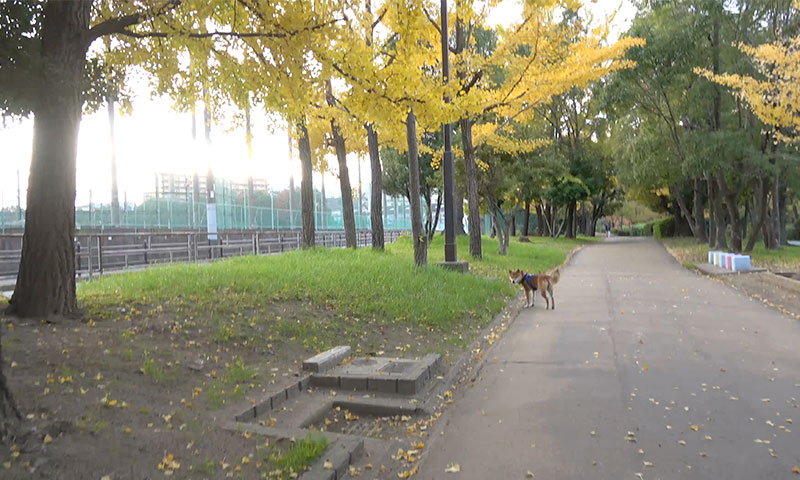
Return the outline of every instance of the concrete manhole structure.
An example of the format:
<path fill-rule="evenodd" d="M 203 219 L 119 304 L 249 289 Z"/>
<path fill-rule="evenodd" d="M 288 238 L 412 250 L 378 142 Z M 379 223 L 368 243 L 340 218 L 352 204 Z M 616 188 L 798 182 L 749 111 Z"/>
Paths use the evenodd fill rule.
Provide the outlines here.
<path fill-rule="evenodd" d="M 328 437 L 331 446 L 302 478 L 307 479 L 344 479 L 349 466 L 363 452 L 365 442 L 395 442 L 405 431 L 404 423 L 432 413 L 427 407 L 441 378 L 442 368 L 441 355 L 430 354 L 418 359 L 371 357 L 352 358 L 350 346 L 339 346 L 303 361 L 304 375 L 287 387 L 270 394 L 243 410 L 232 412 L 233 421 L 225 423 L 226 428 L 257 433 L 276 439 L 301 438 L 312 432 L 319 432 Z M 323 469 L 324 462 L 330 462 L 333 468 Z"/>

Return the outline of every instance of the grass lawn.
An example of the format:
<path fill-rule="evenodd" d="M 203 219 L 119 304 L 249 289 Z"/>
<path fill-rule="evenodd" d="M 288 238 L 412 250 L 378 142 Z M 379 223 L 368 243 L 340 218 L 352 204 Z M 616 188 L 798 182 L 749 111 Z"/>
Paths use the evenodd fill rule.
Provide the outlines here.
<path fill-rule="evenodd" d="M 421 270 L 413 265 L 411 238 L 404 237 L 380 254 L 366 248 L 356 250 L 322 249 L 289 252 L 281 255 L 239 257 L 210 264 L 178 264 L 153 268 L 140 272 L 109 276 L 80 285 L 78 292 L 80 303 L 94 321 L 117 319 L 124 308 L 124 319 L 156 313 L 188 316 L 192 322 L 211 330 L 213 339 L 222 343 L 238 339 L 244 341 L 266 327 L 274 339 L 301 340 L 307 348 L 322 349 L 338 343 L 357 342 L 365 336 L 365 325 L 389 325 L 416 330 L 452 333 L 467 328 L 481 328 L 518 290 L 506 282 L 506 271 L 515 267 L 535 272 L 548 270 L 563 262 L 567 252 L 591 239 L 559 240 L 533 238 L 531 243 L 512 242 L 506 257 L 498 255 L 495 240 L 484 237 L 484 260 L 470 260 L 471 275 L 462 275 L 431 266 L 443 258 L 443 237 L 436 236 L 429 251 L 429 267 Z M 273 308 L 277 303 L 303 315 L 302 321 L 295 315 L 281 316 Z M 468 237 L 462 237 L 458 240 L 461 259 L 468 256 Z"/>
<path fill-rule="evenodd" d="M 536 272 L 548 270 L 563 262 L 568 251 L 591 239 L 568 240 L 532 239 L 530 245 L 512 241 L 507 258 L 498 256 L 496 239 L 484 240 L 484 260 L 470 260 L 470 276 L 434 267 L 417 268 L 413 265 L 410 238 L 402 238 L 381 254 L 370 250 L 316 249 L 269 256 L 231 258 L 209 264 L 173 264 L 79 283 L 78 300 L 86 314 L 83 322 L 65 320 L 53 324 L 2 317 L 4 370 L 30 427 L 42 435 L 29 437 L 31 444 L 19 446 L 20 456 L 0 450 L 0 477 L 19 478 L 159 478 L 169 471 L 179 478 L 221 478 L 233 474 L 238 478 L 279 478 L 291 470 L 298 471 L 324 448 L 318 439 L 305 439 L 288 450 L 247 432 L 222 432 L 214 421 L 226 409 L 245 405 L 297 380 L 303 359 L 330 346 L 349 343 L 356 353 L 411 357 L 440 351 L 451 362 L 518 290 L 506 278 L 506 270 L 517 267 Z M 29 477 L 26 462 L 34 463 L 45 433 L 53 440 L 47 445 L 49 461 Z M 443 239 L 438 235 L 430 249 L 430 265 L 443 257 Z M 468 238 L 459 238 L 460 257 L 468 256 Z"/>
<path fill-rule="evenodd" d="M 766 268 L 772 271 L 800 271 L 800 247 L 794 246 L 784 246 L 779 250 L 768 250 L 764 248 L 763 243 L 758 243 L 750 254 L 752 264 L 757 267 Z M 671 254 L 677 258 L 683 265 L 688 266 L 707 262 L 707 254 L 710 249 L 706 244 L 700 244 L 691 238 L 666 238 L 661 240 Z"/>

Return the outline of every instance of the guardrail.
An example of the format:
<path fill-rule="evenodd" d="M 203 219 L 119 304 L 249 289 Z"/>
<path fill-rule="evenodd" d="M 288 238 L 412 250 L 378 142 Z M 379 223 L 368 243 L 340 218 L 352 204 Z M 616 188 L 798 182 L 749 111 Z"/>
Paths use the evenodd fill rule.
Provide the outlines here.
<path fill-rule="evenodd" d="M 80 234 L 75 237 L 76 276 L 89 278 L 109 272 L 145 268 L 150 265 L 164 263 L 209 261 L 227 257 L 246 255 L 270 255 L 301 248 L 301 231 L 297 230 L 282 231 L 232 232 L 219 233 L 217 241 L 210 241 L 206 232 L 149 232 L 101 234 Z M 0 234 L 0 278 L 16 278 L 20 262 L 23 234 Z M 345 247 L 345 235 L 344 231 L 317 231 L 315 239 L 318 246 L 331 247 Z M 357 245 L 363 247 L 371 245 L 371 230 L 358 230 L 357 235 Z M 385 233 L 385 243 L 393 243 L 404 231 L 388 229 Z"/>

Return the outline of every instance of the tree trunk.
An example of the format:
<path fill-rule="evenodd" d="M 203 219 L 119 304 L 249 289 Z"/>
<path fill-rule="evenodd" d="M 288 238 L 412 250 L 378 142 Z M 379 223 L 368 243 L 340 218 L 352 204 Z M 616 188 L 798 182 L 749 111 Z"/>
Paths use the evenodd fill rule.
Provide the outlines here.
<path fill-rule="evenodd" d="M 21 258 L 15 291 L 10 302 L 9 312 L 22 317 L 44 317 L 52 315 L 75 315 L 79 313 L 75 293 L 75 263 L 73 241 L 75 220 L 76 170 L 77 137 L 81 116 L 82 101 L 81 97 L 91 5 L 90 1 L 49 2 L 45 5 L 42 35 L 41 58 L 43 66 L 39 99 L 34 108 L 34 136 L 28 189 L 26 218 Z"/>
<path fill-rule="evenodd" d="M 502 255 L 507 255 L 510 241 L 510 228 L 514 222 L 513 218 L 513 213 L 509 215 L 511 216 L 511 222 L 506 217 L 504 222 L 505 234 L 503 240 L 503 250 Z"/>
<path fill-rule="evenodd" d="M 772 249 L 780 249 L 782 244 L 781 231 L 781 221 L 780 217 L 781 207 L 781 193 L 780 170 L 777 168 L 775 175 L 773 193 L 772 192 L 773 202 L 772 218 L 773 222 L 772 228 L 773 232 L 773 242 Z"/>
<path fill-rule="evenodd" d="M 115 130 L 114 126 L 115 116 L 115 106 L 113 98 L 108 98 L 108 113 L 110 134 L 111 172 L 111 204 L 112 224 L 117 227 L 120 223 L 120 210 L 117 177 L 117 170 L 115 150 Z"/>
<path fill-rule="evenodd" d="M 509 234 L 510 223 L 507 218 L 505 218 L 501 210 L 496 206 L 497 202 L 493 199 L 488 199 L 489 207 L 489 212 L 491 217 L 494 230 L 496 232 L 498 241 L 498 254 L 502 256 L 506 256 L 508 243 L 506 238 Z"/>
<path fill-rule="evenodd" d="M 731 228 L 731 249 L 736 253 L 742 252 L 741 221 L 738 210 L 738 192 L 734 192 L 728 185 L 724 176 L 724 172 L 720 171 L 717 176 L 717 182 L 720 192 L 724 198 L 728 211 L 729 220 Z"/>
<path fill-rule="evenodd" d="M 695 178 L 693 184 L 694 182 L 693 194 L 694 192 L 693 203 L 694 219 L 696 227 L 695 237 L 698 242 L 706 243 L 708 240 L 704 216 L 705 211 L 703 201 L 702 182 L 702 178 Z"/>
<path fill-rule="evenodd" d="M 474 258 L 478 259 L 482 258 L 481 233 L 481 220 L 479 204 L 478 185 L 478 177 L 477 166 L 475 162 L 475 149 L 473 144 L 472 131 L 472 120 L 469 118 L 463 118 L 459 121 L 462 139 L 462 146 L 464 153 L 468 208 L 468 223 L 470 239 L 470 255 Z"/>
<path fill-rule="evenodd" d="M 709 247 L 714 248 L 716 241 L 716 218 L 715 205 L 714 182 L 713 183 L 706 172 L 706 182 L 708 195 L 709 211 L 709 219 L 708 242 Z"/>
<path fill-rule="evenodd" d="M 440 191 L 437 195 L 437 199 L 436 203 L 435 212 L 431 228 L 428 236 L 429 242 L 433 240 L 435 234 L 438 227 L 438 223 L 440 219 L 443 200 L 443 195 Z"/>
<path fill-rule="evenodd" d="M 707 179 L 712 192 L 712 196 L 710 202 L 712 204 L 714 212 L 715 236 L 712 247 L 718 250 L 728 250 L 726 233 L 727 231 L 727 221 L 720 190 L 713 175 L 709 175 Z"/>
<path fill-rule="evenodd" d="M 529 236 L 529 230 L 530 208 L 530 201 L 526 200 L 524 204 L 524 215 L 523 224 L 522 235 L 526 237 Z"/>
<path fill-rule="evenodd" d="M 344 225 L 346 248 L 357 248 L 357 243 L 356 230 L 352 192 L 347 164 L 345 139 L 343 138 L 335 121 L 331 120 L 331 128 L 334 146 L 338 162 L 340 187 L 341 191 L 342 205 L 342 216 Z"/>
<path fill-rule="evenodd" d="M 778 236 L 780 241 L 780 246 L 788 244 L 788 240 L 786 232 L 787 210 L 787 190 L 785 186 L 781 188 L 779 196 L 780 209 L 779 210 L 779 232 Z"/>
<path fill-rule="evenodd" d="M 345 141 L 335 120 L 331 118 L 330 122 L 335 152 L 338 160 L 340 185 L 342 202 L 342 215 L 344 227 L 346 248 L 357 248 L 357 238 L 354 209 L 346 155 L 347 154 Z M 333 95 L 331 81 L 327 81 L 326 101 L 329 106 L 334 107 L 336 103 L 335 99 Z M 360 206 L 361 198 L 359 198 L 359 208 Z"/>
<path fill-rule="evenodd" d="M 49 2 L 45 4 L 42 28 L 40 89 L 34 111 L 33 147 L 27 196 L 27 207 L 21 257 L 16 285 L 7 313 L 23 317 L 75 316 L 79 314 L 75 291 L 75 262 L 73 240 L 75 220 L 76 170 L 77 141 L 82 105 L 81 95 L 90 18 L 91 1 Z M 0 352 L 0 438 L 6 438 L 14 428 L 10 418 L 22 419 L 2 370 L 2 357 Z"/>
<path fill-rule="evenodd" d="M 385 243 L 384 236 L 384 229 L 382 211 L 382 173 L 380 160 L 378 136 L 371 124 L 367 124 L 366 127 L 371 170 L 371 202 L 370 206 L 371 216 L 370 218 L 371 222 L 372 246 L 375 250 L 384 250 Z"/>
<path fill-rule="evenodd" d="M 301 183 L 301 205 L 302 227 L 302 248 L 311 248 L 315 246 L 314 194 L 313 190 L 312 165 L 311 151 L 307 127 L 304 119 L 303 122 L 298 124 L 299 139 L 298 146 L 301 163 L 302 176 Z"/>
<path fill-rule="evenodd" d="M 549 236 L 549 233 L 546 234 L 546 220 L 544 212 L 544 208 L 542 206 L 541 202 L 536 202 L 537 226 L 537 233 L 539 237 Z"/>
<path fill-rule="evenodd" d="M 574 221 L 575 212 L 576 206 L 574 200 L 567 203 L 565 219 L 566 217 L 566 238 L 575 238 Z"/>
<path fill-rule="evenodd" d="M 670 191 L 677 204 L 682 215 L 688 224 L 695 239 L 699 239 L 699 227 L 692 214 L 687 207 L 685 200 L 679 186 L 671 186 Z"/>
<path fill-rule="evenodd" d="M 19 411 L 13 394 L 10 389 L 6 378 L 2 370 L 3 363 L 2 352 L 2 343 L 0 340 L 0 443 L 5 443 L 8 437 L 13 437 L 16 430 L 15 423 L 22 419 L 22 417 Z"/>
<path fill-rule="evenodd" d="M 423 229 L 421 214 L 420 197 L 420 174 L 419 169 L 418 146 L 416 127 L 416 118 L 412 107 L 409 111 L 406 122 L 407 132 L 409 179 L 409 199 L 410 205 L 415 266 L 427 266 L 427 238 Z"/>
<path fill-rule="evenodd" d="M 458 192 L 456 192 L 455 199 L 454 211 L 455 219 L 455 235 L 459 236 L 462 235 L 467 235 L 463 225 L 464 211 L 464 199 L 462 195 Z"/>
<path fill-rule="evenodd" d="M 510 234 L 512 237 L 517 235 L 516 234 L 516 217 L 515 213 L 517 212 L 513 212 L 509 215 L 511 216 Z"/>
<path fill-rule="evenodd" d="M 767 205 L 768 201 L 767 196 L 768 189 L 766 180 L 762 177 L 759 181 L 759 185 L 756 192 L 757 198 L 756 205 L 758 212 L 758 218 L 757 223 L 754 222 L 751 235 L 744 249 L 744 252 L 751 252 L 755 245 L 765 223 L 767 216 Z"/>

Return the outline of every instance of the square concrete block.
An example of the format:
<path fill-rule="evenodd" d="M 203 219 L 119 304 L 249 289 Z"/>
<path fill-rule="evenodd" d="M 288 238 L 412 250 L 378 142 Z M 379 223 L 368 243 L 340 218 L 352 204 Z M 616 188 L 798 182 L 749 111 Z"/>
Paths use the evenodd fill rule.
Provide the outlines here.
<path fill-rule="evenodd" d="M 337 346 L 308 359 L 303 362 L 303 369 L 307 371 L 320 372 L 327 370 L 339 364 L 350 355 L 351 350 L 351 346 Z"/>
<path fill-rule="evenodd" d="M 397 380 L 397 393 L 411 395 L 413 395 L 421 391 L 426 380 L 427 372 L 427 368 L 419 373 L 416 377 L 412 376 L 401 378 Z"/>
<path fill-rule="evenodd" d="M 732 260 L 732 271 L 746 271 L 752 269 L 750 258 L 750 256 L 742 255 L 735 255 Z"/>
<path fill-rule="evenodd" d="M 393 378 L 369 378 L 367 384 L 368 382 L 368 390 L 377 392 L 386 393 L 397 393 L 397 379 Z"/>
<path fill-rule="evenodd" d="M 734 257 L 734 255 L 726 255 L 725 258 L 725 268 L 729 270 L 732 270 L 732 260 Z"/>
<path fill-rule="evenodd" d="M 442 360 L 440 354 L 429 354 L 422 357 L 421 363 L 428 366 L 430 370 L 431 376 L 441 371 L 442 369 Z"/>
<path fill-rule="evenodd" d="M 311 386 L 323 388 L 339 388 L 339 376 L 317 375 L 313 375 L 310 379 Z"/>
<path fill-rule="evenodd" d="M 715 254 L 720 253 L 722 252 L 718 251 L 709 251 L 708 254 L 708 263 L 712 265 L 716 264 L 715 263 Z"/>
<path fill-rule="evenodd" d="M 341 376 L 340 379 L 339 388 L 343 390 L 358 391 L 367 391 L 367 377 L 347 376 Z"/>

